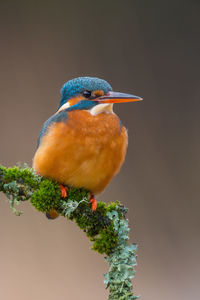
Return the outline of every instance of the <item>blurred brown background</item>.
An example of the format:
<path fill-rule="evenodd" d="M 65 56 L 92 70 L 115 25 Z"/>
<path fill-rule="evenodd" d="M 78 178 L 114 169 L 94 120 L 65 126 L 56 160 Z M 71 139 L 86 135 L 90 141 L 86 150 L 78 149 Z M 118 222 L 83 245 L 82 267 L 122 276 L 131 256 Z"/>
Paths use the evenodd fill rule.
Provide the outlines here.
<path fill-rule="evenodd" d="M 10 1 L 0 2 L 0 28 L 1 44 L 0 67 L 0 99 L 1 103 L 0 134 L 1 148 L 0 163 L 12 167 L 17 161 L 31 163 L 36 148 L 37 136 L 44 121 L 57 109 L 59 98 L 59 90 L 64 82 L 74 77 L 88 75 L 107 79 L 116 91 L 132 93 L 144 97 L 143 103 L 116 105 L 115 110 L 129 131 L 129 146 L 126 161 L 120 173 L 100 198 L 106 201 L 120 200 L 128 207 L 131 230 L 131 239 L 139 244 L 137 273 L 134 284 L 136 294 L 141 294 L 143 300 L 168 299 L 184 300 L 200 298 L 199 284 L 200 274 L 199 254 L 200 250 L 200 239 L 199 235 L 200 219 L 199 179 L 200 163 L 199 115 L 200 103 L 199 73 L 200 65 L 199 16 L 200 2 L 196 0 L 184 1 L 115 0 L 87 1 Z M 76 225 L 61 218 L 54 221 L 47 220 L 43 214 L 37 212 L 27 203 L 21 207 L 24 213 L 21 217 L 15 217 L 10 210 L 4 196 L 0 194 L 0 278 L 1 300 L 25 300 L 45 299 L 52 300 L 107 299 L 108 293 L 105 289 L 103 275 L 108 269 L 103 257 L 90 250 L 89 241 Z"/>

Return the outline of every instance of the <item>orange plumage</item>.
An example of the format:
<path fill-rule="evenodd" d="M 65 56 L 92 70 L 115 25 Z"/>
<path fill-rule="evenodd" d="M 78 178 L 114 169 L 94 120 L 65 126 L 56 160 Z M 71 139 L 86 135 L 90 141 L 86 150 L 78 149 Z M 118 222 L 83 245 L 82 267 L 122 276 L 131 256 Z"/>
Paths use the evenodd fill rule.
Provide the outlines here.
<path fill-rule="evenodd" d="M 66 122 L 52 123 L 49 128 L 48 132 L 42 138 L 41 144 L 36 153 L 33 162 L 33 166 L 37 173 L 43 176 L 51 178 L 61 183 L 79 188 L 83 187 L 87 189 L 93 194 L 97 194 L 103 191 L 109 183 L 114 175 L 118 173 L 125 157 L 127 146 L 127 133 L 125 127 L 120 125 L 120 121 L 116 114 L 103 112 L 95 116 L 91 115 L 89 111 L 83 110 L 68 111 L 68 119 Z"/>

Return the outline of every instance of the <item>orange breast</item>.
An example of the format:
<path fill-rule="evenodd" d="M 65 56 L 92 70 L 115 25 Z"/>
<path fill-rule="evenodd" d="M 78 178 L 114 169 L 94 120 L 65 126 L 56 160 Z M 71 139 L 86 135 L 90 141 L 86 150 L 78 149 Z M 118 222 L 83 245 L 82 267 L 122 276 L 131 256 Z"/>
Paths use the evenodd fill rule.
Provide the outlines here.
<path fill-rule="evenodd" d="M 47 134 L 43 137 L 40 146 L 35 155 L 33 162 L 33 167 L 40 175 L 54 179 L 61 183 L 77 187 L 84 187 L 94 194 L 100 193 L 108 184 L 114 175 L 118 173 L 125 157 L 127 145 L 127 133 L 125 128 L 120 126 L 119 118 L 114 114 L 102 113 L 93 117 L 88 111 L 72 111 L 68 113 L 68 118 L 67 122 L 53 123 L 49 129 Z"/>

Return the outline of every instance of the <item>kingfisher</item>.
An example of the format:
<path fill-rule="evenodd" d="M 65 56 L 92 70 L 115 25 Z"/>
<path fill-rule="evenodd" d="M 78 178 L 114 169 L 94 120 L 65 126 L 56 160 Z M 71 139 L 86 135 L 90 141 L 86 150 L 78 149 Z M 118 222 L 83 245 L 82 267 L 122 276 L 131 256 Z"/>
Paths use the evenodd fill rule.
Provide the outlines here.
<path fill-rule="evenodd" d="M 119 103 L 140 101 L 143 99 L 137 96 L 113 91 L 111 85 L 106 81 L 102 79 L 91 77 L 79 77 L 66 82 L 61 89 L 61 97 L 59 106 L 56 112 L 44 123 L 38 139 L 38 147 L 33 159 L 33 167 L 37 174 L 55 180 L 60 183 L 61 195 L 64 199 L 67 195 L 67 186 L 78 188 L 84 188 L 90 192 L 90 199 L 92 212 L 96 210 L 97 204 L 95 196 L 101 193 L 119 171 L 124 161 L 128 143 L 127 129 L 123 126 L 119 118 L 113 111 L 113 103 Z M 59 216 L 55 210 L 52 210 L 46 214 L 48 218 L 53 219 Z"/>

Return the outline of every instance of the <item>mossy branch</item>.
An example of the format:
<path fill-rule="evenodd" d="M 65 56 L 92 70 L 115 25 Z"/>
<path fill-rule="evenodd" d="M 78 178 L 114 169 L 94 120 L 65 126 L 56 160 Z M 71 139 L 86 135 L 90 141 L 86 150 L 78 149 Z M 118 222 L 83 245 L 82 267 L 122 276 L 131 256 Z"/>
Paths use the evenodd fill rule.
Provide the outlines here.
<path fill-rule="evenodd" d="M 109 300 L 130 300 L 137 299 L 137 296 L 133 296 L 132 285 L 131 281 L 135 274 L 134 266 L 136 265 L 136 254 L 137 246 L 133 244 L 128 245 L 129 233 L 128 221 L 125 217 L 127 209 L 118 202 L 107 205 L 103 202 L 98 202 L 96 211 L 92 212 L 89 200 L 89 192 L 83 189 L 76 189 L 68 186 L 67 196 L 65 199 L 61 198 L 59 184 L 56 182 L 38 175 L 26 165 L 21 167 L 14 166 L 13 168 L 7 168 L 0 165 L 0 190 L 8 197 L 11 208 L 16 215 L 20 215 L 22 213 L 15 208 L 22 201 L 30 200 L 31 204 L 38 210 L 42 212 L 48 212 L 53 208 L 61 215 L 71 220 L 76 222 L 79 227 L 84 231 L 93 243 L 92 249 L 102 254 L 106 255 L 105 259 L 110 265 L 109 271 L 105 276 L 105 283 L 110 292 L 109 296 Z"/>

